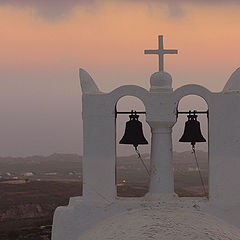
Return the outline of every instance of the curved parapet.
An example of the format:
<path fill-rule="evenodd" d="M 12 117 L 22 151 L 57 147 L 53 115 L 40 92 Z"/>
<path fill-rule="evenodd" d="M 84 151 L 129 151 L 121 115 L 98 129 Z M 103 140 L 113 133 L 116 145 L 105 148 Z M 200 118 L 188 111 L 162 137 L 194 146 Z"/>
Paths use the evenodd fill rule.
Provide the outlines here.
<path fill-rule="evenodd" d="M 212 92 L 211 92 L 206 88 L 199 85 L 194 84 L 190 84 L 181 87 L 175 90 L 174 93 L 176 100 L 179 101 L 185 96 L 190 95 L 196 95 L 202 97 L 207 103 L 208 101 L 210 96 Z"/>
<path fill-rule="evenodd" d="M 240 68 L 239 68 L 234 72 L 233 72 L 225 86 L 223 90 L 224 93 L 231 92 L 240 92 Z"/>
<path fill-rule="evenodd" d="M 113 91 L 109 93 L 113 98 L 116 104 L 118 100 L 122 97 L 127 96 L 133 96 L 139 98 L 141 100 L 146 104 L 146 99 L 148 95 L 149 97 L 149 92 L 145 89 L 141 87 L 134 85 L 125 85 L 120 87 L 119 87 L 114 90 Z"/>
<path fill-rule="evenodd" d="M 85 70 L 80 68 L 79 70 L 80 82 L 83 94 L 94 94 L 101 93 L 101 92 L 98 88 L 96 84 L 90 75 Z"/>

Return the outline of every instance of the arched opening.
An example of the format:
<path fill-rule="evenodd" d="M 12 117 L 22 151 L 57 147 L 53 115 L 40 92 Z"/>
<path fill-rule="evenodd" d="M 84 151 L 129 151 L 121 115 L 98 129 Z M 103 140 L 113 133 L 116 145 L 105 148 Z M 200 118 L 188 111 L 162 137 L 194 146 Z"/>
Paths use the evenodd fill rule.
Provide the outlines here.
<path fill-rule="evenodd" d="M 149 176 L 145 168 L 150 169 L 150 145 L 151 137 L 150 128 L 146 121 L 146 114 L 138 114 L 139 118 L 138 120 L 142 123 L 143 133 L 148 142 L 148 145 L 138 145 L 137 149 L 138 147 L 143 163 L 137 154 L 133 145 L 123 144 L 119 144 L 119 142 L 122 138 L 125 132 L 126 122 L 130 120 L 129 117 L 130 114 L 117 114 L 116 119 L 116 174 L 117 196 L 122 197 L 141 197 L 145 195 L 148 191 L 149 180 Z M 145 112 L 145 107 L 143 103 L 139 98 L 131 96 L 127 96 L 120 98 L 116 105 L 116 112 L 130 112 L 133 110 L 139 112 Z"/>
<path fill-rule="evenodd" d="M 200 127 L 202 135 L 206 140 L 206 142 L 197 142 L 195 146 L 195 156 L 190 142 L 179 142 L 179 140 L 182 136 L 185 128 L 185 123 L 188 119 L 187 114 L 178 114 L 177 121 L 173 128 L 173 150 L 174 172 L 174 184 L 175 192 L 181 197 L 208 197 L 208 181 L 209 175 L 208 152 L 208 114 L 203 113 L 199 114 L 197 113 L 198 116 L 197 119 L 200 123 Z M 178 104 L 177 111 L 180 112 L 187 112 L 190 110 L 194 110 L 204 112 L 208 112 L 208 105 L 206 101 L 201 97 L 196 95 L 187 95 L 180 100 Z"/>

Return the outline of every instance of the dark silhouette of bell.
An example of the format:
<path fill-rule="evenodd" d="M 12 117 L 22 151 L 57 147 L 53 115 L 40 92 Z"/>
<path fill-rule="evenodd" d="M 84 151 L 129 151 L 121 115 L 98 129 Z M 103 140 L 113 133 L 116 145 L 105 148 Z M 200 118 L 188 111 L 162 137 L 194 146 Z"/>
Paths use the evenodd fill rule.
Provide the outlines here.
<path fill-rule="evenodd" d="M 123 137 L 122 138 L 119 143 L 122 144 L 132 144 L 136 149 L 138 145 L 143 144 L 148 144 L 148 143 L 143 134 L 142 125 L 142 123 L 138 120 L 139 116 L 140 115 L 138 115 L 132 111 L 131 115 L 129 115 L 130 119 L 126 124 L 125 132 Z"/>
<path fill-rule="evenodd" d="M 183 135 L 180 139 L 179 142 L 190 142 L 193 147 L 194 147 L 196 142 L 206 142 L 206 140 L 203 136 L 201 132 L 200 126 L 200 122 L 198 121 L 197 120 L 197 115 L 194 113 L 192 116 L 191 113 L 186 117 L 188 117 L 188 121 L 185 123 L 185 127 Z"/>

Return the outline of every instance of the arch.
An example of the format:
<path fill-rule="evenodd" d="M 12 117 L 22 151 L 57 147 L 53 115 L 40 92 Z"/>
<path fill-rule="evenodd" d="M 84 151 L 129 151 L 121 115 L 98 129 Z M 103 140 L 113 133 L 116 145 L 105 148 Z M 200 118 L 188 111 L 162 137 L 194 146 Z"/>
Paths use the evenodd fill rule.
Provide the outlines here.
<path fill-rule="evenodd" d="M 133 85 L 126 85 L 116 89 L 112 92 L 115 96 L 114 98 L 113 105 L 115 109 L 115 113 L 117 110 L 117 106 L 120 100 L 126 97 L 130 97 L 135 98 L 140 102 L 141 102 L 145 111 L 147 113 L 147 109 L 146 102 L 148 101 L 144 101 L 147 97 L 148 92 L 146 89 Z M 128 111 L 135 110 L 137 109 L 128 109 Z M 116 129 L 116 118 L 115 120 L 115 131 Z M 148 122 L 146 120 L 146 124 L 150 127 Z M 146 113 L 145 117 L 147 116 L 147 114 Z M 141 115 L 140 118 L 141 120 Z"/>
<path fill-rule="evenodd" d="M 184 86 L 183 86 L 179 88 L 174 91 L 175 98 L 177 101 L 178 102 L 184 97 L 188 95 L 196 95 L 202 97 L 206 102 L 209 106 L 210 100 L 210 95 L 213 93 L 206 88 L 199 85 L 193 84 L 189 84 Z"/>
<path fill-rule="evenodd" d="M 147 98 L 149 94 L 149 92 L 145 89 L 141 87 L 134 85 L 125 85 L 118 88 L 117 88 L 111 92 L 109 94 L 113 100 L 113 106 L 116 106 L 120 98 L 127 96 L 131 96 L 136 97 L 142 101 L 145 107 L 145 108 L 147 112 Z"/>
<path fill-rule="evenodd" d="M 127 147 L 123 145 L 119 145 L 119 141 L 123 135 L 126 123 L 129 119 L 128 114 L 124 115 L 119 114 L 115 121 L 115 141 L 116 145 L 115 150 L 115 178 L 116 190 L 117 196 L 126 197 L 142 197 L 148 192 L 149 178 L 146 173 L 132 146 L 130 145 Z M 135 91 L 135 86 L 129 91 L 125 91 L 127 90 L 122 88 L 115 96 L 115 108 L 119 111 L 129 111 L 133 110 L 140 111 L 146 111 L 146 107 L 142 97 L 141 99 L 139 96 L 139 92 Z M 146 138 L 146 132 L 150 134 L 149 128 L 147 131 L 146 127 L 148 126 L 148 122 L 145 121 L 145 116 L 140 114 L 140 120 L 143 125 L 144 134 Z M 148 145 L 141 145 L 140 150 L 141 153 L 149 153 L 149 146 L 151 143 L 149 135 Z M 150 166 L 150 163 L 145 161 L 145 164 L 149 165 L 148 170 Z M 131 160 L 131 165 L 129 165 L 129 160 Z M 126 87 L 129 90 L 129 86 Z"/>
<path fill-rule="evenodd" d="M 190 176 L 192 180 L 200 177 L 195 174 L 196 169 L 194 158 L 192 164 L 192 167 L 189 161 L 188 171 L 185 165 L 180 166 L 180 160 L 184 159 L 188 161 L 192 158 L 191 148 L 187 149 L 186 146 L 181 146 L 178 142 L 183 133 L 184 125 L 185 120 L 186 122 L 186 115 L 179 115 L 175 124 L 173 133 L 173 137 L 175 144 L 173 144 L 173 149 L 174 147 L 176 153 L 175 158 L 178 159 L 178 165 L 176 165 L 175 174 L 175 190 L 177 186 L 180 195 L 184 197 L 191 196 L 191 197 L 197 194 L 201 194 L 201 196 L 205 196 L 205 189 L 204 192 L 201 188 L 201 193 L 197 192 L 191 191 L 191 187 L 194 187 L 193 181 L 189 181 Z M 196 110 L 205 111 L 209 109 L 209 104 L 208 102 L 211 92 L 205 88 L 197 85 L 188 85 L 188 88 L 182 87 L 178 89 L 179 91 L 177 97 L 176 110 L 181 111 L 188 112 L 188 110 Z M 209 132 L 208 119 L 206 115 L 199 115 L 200 121 L 205 125 L 201 125 L 201 129 L 204 126 L 206 134 L 203 134 L 207 141 L 207 145 L 199 148 L 197 144 L 197 150 L 203 151 L 201 155 L 202 160 L 205 159 L 203 163 L 201 160 L 200 168 L 204 167 L 201 172 L 202 172 L 205 184 L 206 194 L 207 198 L 209 195 Z M 184 109 L 181 109 L 182 104 L 183 99 L 189 99 L 191 96 L 191 101 L 186 101 L 184 105 Z M 192 98 L 197 98 L 199 102 L 194 102 Z M 202 105 L 200 110 L 199 107 L 200 97 Z M 183 126 L 181 132 L 179 126 Z M 196 107 L 192 108 L 194 104 Z M 196 185 L 195 187 L 201 187 L 197 185 Z M 176 150 L 178 147 L 178 151 Z"/>

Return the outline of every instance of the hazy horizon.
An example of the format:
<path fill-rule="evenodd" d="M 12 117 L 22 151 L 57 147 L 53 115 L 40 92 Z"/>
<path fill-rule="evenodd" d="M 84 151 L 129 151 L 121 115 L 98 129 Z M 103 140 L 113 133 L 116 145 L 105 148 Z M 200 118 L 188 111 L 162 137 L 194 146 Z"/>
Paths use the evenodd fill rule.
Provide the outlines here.
<path fill-rule="evenodd" d="M 25 158 L 38 157 L 42 157 L 46 158 L 54 155 L 76 155 L 80 157 L 82 157 L 84 156 L 77 153 L 69 153 L 61 152 L 57 152 L 55 153 L 54 153 L 47 155 L 38 154 L 34 155 L 18 156 L 0 156 L 0 158 Z M 127 155 L 119 155 L 116 157 L 129 157 L 136 156 L 137 158 L 136 152 L 131 153 L 133 154 Z M 185 152 L 189 152 L 193 153 L 192 152 L 191 150 L 188 150 L 180 152 L 176 151 L 173 151 L 173 153 L 178 154 L 187 153 Z M 146 155 L 146 154 L 150 156 L 150 153 L 148 152 L 141 152 L 140 153 L 142 156 Z M 196 152 L 200 152 L 207 153 L 206 151 L 197 149 Z"/>

